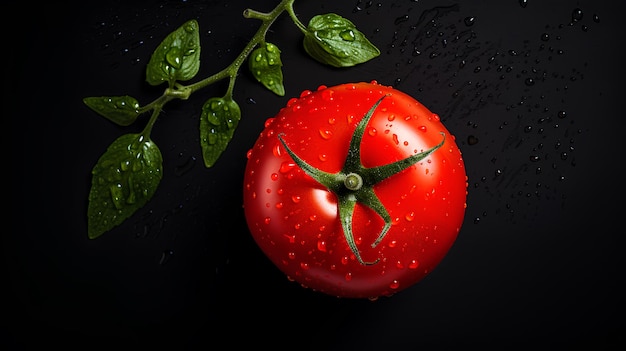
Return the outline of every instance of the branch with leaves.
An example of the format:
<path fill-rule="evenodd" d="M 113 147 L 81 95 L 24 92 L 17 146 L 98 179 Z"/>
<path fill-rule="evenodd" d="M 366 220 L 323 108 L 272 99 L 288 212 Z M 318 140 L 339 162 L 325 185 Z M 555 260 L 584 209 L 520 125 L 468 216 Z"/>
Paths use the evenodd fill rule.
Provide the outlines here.
<path fill-rule="evenodd" d="M 196 20 L 190 20 L 168 35 L 154 51 L 146 68 L 146 80 L 149 85 L 155 86 L 167 83 L 164 93 L 153 101 L 142 106 L 136 98 L 127 95 L 90 97 L 83 98 L 84 103 L 94 111 L 120 126 L 128 126 L 136 122 L 139 116 L 152 113 L 142 132 L 125 134 L 115 140 L 101 156 L 92 170 L 92 184 L 89 195 L 88 212 L 88 237 L 93 239 L 119 225 L 147 203 L 155 193 L 162 178 L 163 170 L 163 158 L 158 147 L 151 138 L 151 131 L 165 105 L 175 99 L 186 100 L 196 91 L 225 79 L 230 80 L 224 96 L 211 97 L 203 104 L 199 124 L 200 142 L 204 163 L 207 168 L 212 167 L 230 142 L 241 118 L 240 107 L 233 97 L 235 84 L 240 70 L 246 63 L 254 78 L 274 94 L 284 96 L 281 52 L 277 45 L 266 41 L 268 30 L 279 16 L 286 12 L 296 26 L 304 35 L 303 46 L 308 55 L 319 62 L 336 67 L 348 67 L 368 61 L 380 55 L 380 51 L 347 19 L 333 13 L 313 16 L 307 27 L 298 20 L 293 8 L 294 0 L 283 0 L 269 13 L 246 9 L 243 13 L 243 17 L 260 20 L 261 24 L 256 33 L 233 62 L 219 72 L 189 85 L 181 84 L 194 78 L 199 70 L 201 49 L 198 24 Z"/>

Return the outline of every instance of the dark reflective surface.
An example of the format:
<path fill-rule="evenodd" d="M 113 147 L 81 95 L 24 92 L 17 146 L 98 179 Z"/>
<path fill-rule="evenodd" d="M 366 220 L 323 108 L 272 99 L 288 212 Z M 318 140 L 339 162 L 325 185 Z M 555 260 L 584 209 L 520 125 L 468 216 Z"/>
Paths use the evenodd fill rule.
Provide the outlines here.
<path fill-rule="evenodd" d="M 23 10 L 30 23 L 14 31 L 11 57 L 9 108 L 5 116 L 12 121 L 11 200 L 13 226 L 3 234 L 6 304 L 3 323 L 9 345 L 30 345 L 43 341 L 52 346 L 136 346 L 146 348 L 205 348 L 217 345 L 336 350 L 348 348 L 415 350 L 469 346 L 515 349 L 541 346 L 612 346 L 624 344 L 622 235 L 619 220 L 623 189 L 620 175 L 624 54 L 620 50 L 621 13 L 606 1 L 551 1 L 477 1 L 470 3 L 450 1 L 325 1 L 295 2 L 296 13 L 304 24 L 314 15 L 333 11 L 351 20 L 383 52 L 378 59 L 346 70 L 327 68 L 308 58 L 300 44 L 301 34 L 285 14 L 276 22 L 267 38 L 282 49 L 286 95 L 277 98 L 242 70 L 234 93 L 244 115 L 231 145 L 211 170 L 203 167 L 197 132 L 199 112 L 205 99 L 225 93 L 226 84 L 219 83 L 193 95 L 188 101 L 170 103 L 155 125 L 152 136 L 164 156 L 164 178 L 152 201 L 125 223 L 95 240 L 87 239 L 86 214 L 91 169 L 109 144 L 123 133 L 142 130 L 143 123 L 121 129 L 89 111 L 80 100 L 86 96 L 130 94 L 147 104 L 163 91 L 144 82 L 144 66 L 163 37 L 192 17 L 200 24 L 202 48 L 200 77 L 205 77 L 230 64 L 260 24 L 240 16 L 246 6 L 268 12 L 275 4 L 237 1 L 126 3 L 118 1 L 81 4 L 57 17 L 50 16 L 53 5 Z M 468 208 L 464 226 L 448 257 L 424 281 L 392 297 L 371 301 L 341 300 L 306 290 L 289 281 L 263 256 L 248 233 L 241 207 L 241 190 L 246 151 L 252 146 L 266 119 L 304 89 L 370 79 L 408 92 L 438 114 L 456 137 L 465 159 L 469 180 Z"/>

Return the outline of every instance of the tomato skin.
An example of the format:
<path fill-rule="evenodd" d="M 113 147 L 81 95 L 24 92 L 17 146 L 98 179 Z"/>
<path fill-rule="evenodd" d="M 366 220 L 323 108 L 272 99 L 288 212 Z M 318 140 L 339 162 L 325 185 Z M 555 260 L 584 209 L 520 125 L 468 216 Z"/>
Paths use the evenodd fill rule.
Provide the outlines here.
<path fill-rule="evenodd" d="M 338 297 L 375 299 L 381 296 L 390 296 L 420 281 L 440 263 L 455 241 L 462 225 L 466 209 L 467 179 L 463 159 L 453 136 L 434 113 L 410 96 L 396 89 L 373 82 L 344 84 L 303 92 L 299 98 L 293 98 L 273 117 L 267 120 L 265 128 L 249 152 L 244 178 L 243 204 L 245 216 L 252 236 L 269 259 L 291 279 L 308 288 Z M 441 142 L 445 133 L 445 141 L 440 148 L 408 168 L 374 185 L 373 190 L 392 218 L 391 228 L 375 248 L 371 245 L 379 235 L 385 221 L 376 212 L 358 202 L 355 208 L 352 227 L 358 250 L 365 261 L 378 263 L 365 265 L 358 261 L 346 241 L 338 215 L 336 195 L 303 171 L 286 151 L 277 135 L 282 137 L 290 149 L 309 164 L 325 172 L 336 173 L 342 170 L 356 126 L 376 101 L 388 94 L 376 109 L 364 132 L 360 151 L 362 165 L 368 168 L 387 164 L 429 149 Z"/>

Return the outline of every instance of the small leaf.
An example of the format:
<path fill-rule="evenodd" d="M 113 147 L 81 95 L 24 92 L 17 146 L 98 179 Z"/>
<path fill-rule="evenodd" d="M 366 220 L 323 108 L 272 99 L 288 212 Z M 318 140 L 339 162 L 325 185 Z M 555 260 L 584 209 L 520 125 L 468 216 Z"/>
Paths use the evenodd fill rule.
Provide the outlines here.
<path fill-rule="evenodd" d="M 281 52 L 277 46 L 267 42 L 265 45 L 261 45 L 252 52 L 248 59 L 249 69 L 255 78 L 271 91 L 280 96 L 284 96 L 285 92 L 283 82 L 282 63 L 280 55 Z"/>
<path fill-rule="evenodd" d="M 184 24 L 165 38 L 153 53 L 146 69 L 146 79 L 148 83 L 155 86 L 167 81 L 171 87 L 175 81 L 185 81 L 194 77 L 198 73 L 200 62 L 200 49 L 199 26 L 196 20 L 189 20 Z"/>
<path fill-rule="evenodd" d="M 121 223 L 149 201 L 155 192 L 162 178 L 162 156 L 158 147 L 149 139 L 140 134 L 125 134 L 114 141 L 100 158 L 92 171 L 92 186 L 89 194 L 88 215 L 88 235 L 91 239 L 96 238 Z"/>
<path fill-rule="evenodd" d="M 127 126 L 134 123 L 139 114 L 139 104 L 137 100 L 130 96 L 124 96 L 108 97 L 104 96 L 102 97 L 87 97 L 83 99 L 84 103 L 93 110 L 111 121 L 121 126 Z"/>
<path fill-rule="evenodd" d="M 333 13 L 314 16 L 310 21 L 307 28 L 303 42 L 304 48 L 307 53 L 317 61 L 337 67 L 347 67 L 362 63 L 381 55 L 379 49 L 370 42 L 355 26 L 351 21 Z"/>
<path fill-rule="evenodd" d="M 200 141 L 205 165 L 207 168 L 213 166 L 232 138 L 235 130 L 241 118 L 241 113 L 239 105 L 233 99 L 222 97 L 213 97 L 206 101 L 203 106 L 200 121 Z"/>

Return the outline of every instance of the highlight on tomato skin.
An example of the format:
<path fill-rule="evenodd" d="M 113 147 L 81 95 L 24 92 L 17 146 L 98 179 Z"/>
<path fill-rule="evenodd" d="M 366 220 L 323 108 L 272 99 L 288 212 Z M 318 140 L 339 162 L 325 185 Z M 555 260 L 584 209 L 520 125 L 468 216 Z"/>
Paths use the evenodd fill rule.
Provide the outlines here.
<path fill-rule="evenodd" d="M 288 102 L 276 115 L 268 119 L 262 132 L 248 154 L 243 187 L 243 204 L 245 216 L 251 234 L 261 250 L 288 278 L 307 288 L 337 297 L 377 299 L 382 296 L 391 296 L 417 283 L 435 269 L 453 245 L 461 229 L 466 209 L 467 179 L 464 161 L 453 136 L 438 116 L 408 94 L 374 81 L 342 84 L 330 87 L 322 86 L 313 91 L 306 90 Z M 343 183 L 350 173 L 363 183 L 352 189 Z"/>

